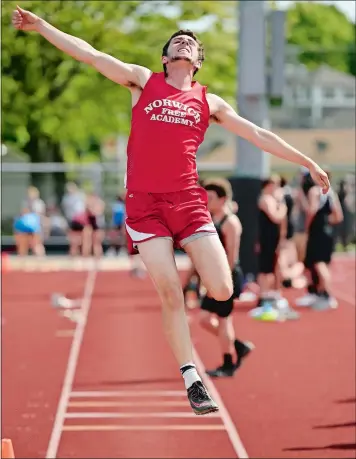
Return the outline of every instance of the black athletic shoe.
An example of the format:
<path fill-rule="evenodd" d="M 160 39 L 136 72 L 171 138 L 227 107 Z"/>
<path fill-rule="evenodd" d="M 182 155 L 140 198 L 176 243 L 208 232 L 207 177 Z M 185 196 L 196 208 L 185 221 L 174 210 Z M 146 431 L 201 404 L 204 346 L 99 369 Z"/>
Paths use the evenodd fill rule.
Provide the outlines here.
<path fill-rule="evenodd" d="M 218 407 L 216 403 L 212 399 L 208 393 L 205 387 L 201 381 L 195 381 L 192 385 L 187 391 L 189 401 L 193 410 L 196 415 L 204 415 L 209 413 L 218 411 Z"/>
<path fill-rule="evenodd" d="M 236 368 L 236 366 L 225 366 L 223 365 L 213 370 L 207 370 L 206 372 L 209 376 L 214 378 L 223 377 L 231 377 L 234 375 Z"/>
<path fill-rule="evenodd" d="M 235 370 L 239 368 L 241 366 L 243 359 L 247 357 L 251 351 L 255 348 L 254 344 L 250 342 L 242 342 L 238 340 L 235 340 L 234 346 L 237 354 L 237 360 L 235 366 Z"/>

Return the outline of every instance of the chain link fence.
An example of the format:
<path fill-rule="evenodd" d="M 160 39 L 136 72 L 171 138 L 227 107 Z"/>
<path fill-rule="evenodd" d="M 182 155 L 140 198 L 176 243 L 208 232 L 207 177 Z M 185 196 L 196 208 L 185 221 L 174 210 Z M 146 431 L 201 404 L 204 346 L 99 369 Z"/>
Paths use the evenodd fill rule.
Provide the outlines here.
<path fill-rule="evenodd" d="M 40 163 L 9 163 L 3 162 L 1 168 L 1 191 L 2 215 L 1 224 L 2 244 L 11 243 L 13 235 L 13 224 L 15 217 L 19 215 L 26 199 L 28 186 L 36 186 L 40 193 L 40 197 L 46 205 L 47 214 L 51 214 L 55 209 L 55 213 L 62 214 L 61 203 L 65 190 L 66 183 L 74 182 L 85 192 L 95 191 L 106 203 L 105 217 L 108 229 L 112 218 L 110 205 L 115 201 L 116 197 L 124 191 L 124 180 L 126 168 L 124 163 L 114 162 L 84 164 Z M 234 173 L 231 164 L 198 162 L 199 175 L 202 179 L 213 176 L 231 177 Z M 271 172 L 281 174 L 287 178 L 292 186 L 299 173 L 294 166 L 287 163 L 280 167 L 273 167 Z M 333 184 L 336 186 L 340 179 L 349 175 L 354 177 L 354 166 L 345 166 L 333 171 Z M 59 241 L 55 236 L 50 236 L 47 242 L 54 245 Z M 65 234 L 60 241 L 65 241 Z"/>

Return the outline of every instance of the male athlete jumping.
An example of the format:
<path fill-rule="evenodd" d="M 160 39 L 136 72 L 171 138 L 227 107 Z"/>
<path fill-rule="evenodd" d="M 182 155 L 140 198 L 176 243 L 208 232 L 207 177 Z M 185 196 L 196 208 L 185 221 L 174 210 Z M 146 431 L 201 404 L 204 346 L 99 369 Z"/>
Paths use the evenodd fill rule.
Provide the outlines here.
<path fill-rule="evenodd" d="M 231 271 L 226 254 L 217 234 L 208 211 L 206 190 L 197 185 L 196 152 L 203 139 L 210 122 L 216 122 L 233 133 L 246 139 L 261 149 L 277 156 L 308 168 L 315 181 L 326 193 L 329 188 L 329 182 L 326 174 L 318 165 L 274 134 L 261 128 L 238 116 L 231 106 L 218 96 L 210 93 L 192 78 L 202 66 L 204 58 L 203 46 L 192 32 L 181 30 L 173 34 L 163 48 L 162 61 L 164 72 L 155 73 L 142 66 L 125 63 L 95 49 L 85 41 L 62 32 L 32 13 L 17 7 L 13 14 L 13 27 L 23 31 L 36 31 L 56 47 L 77 60 L 92 66 L 106 77 L 128 89 L 132 96 L 132 114 L 131 131 L 127 151 L 127 212 L 126 227 L 133 252 L 138 250 L 154 283 L 162 303 L 164 331 L 181 370 L 191 406 L 196 414 L 205 414 L 219 409 L 204 387 L 193 363 L 192 346 L 184 305 L 184 299 L 173 250 L 174 245 L 181 246 L 190 257 L 209 295 L 219 301 L 227 301 L 233 294 Z"/>

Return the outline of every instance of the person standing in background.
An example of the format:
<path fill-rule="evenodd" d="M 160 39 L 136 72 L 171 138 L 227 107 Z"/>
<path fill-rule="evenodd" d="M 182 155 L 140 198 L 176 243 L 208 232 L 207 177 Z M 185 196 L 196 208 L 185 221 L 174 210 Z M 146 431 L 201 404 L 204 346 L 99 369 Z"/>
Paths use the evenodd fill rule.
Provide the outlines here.
<path fill-rule="evenodd" d="M 103 253 L 103 245 L 105 226 L 105 202 L 94 192 L 92 192 L 87 194 L 86 206 L 87 219 L 88 223 L 84 233 L 83 246 L 83 255 L 89 256 L 92 252 L 96 258 L 100 258 Z"/>
<path fill-rule="evenodd" d="M 304 262 L 307 238 L 306 225 L 306 215 L 308 208 L 308 201 L 303 191 L 302 185 L 305 177 L 308 173 L 307 169 L 303 168 L 300 173 L 298 187 L 297 187 L 294 205 L 295 209 L 294 234 L 293 239 L 296 247 L 298 260 L 300 262 Z"/>
<path fill-rule="evenodd" d="M 115 200 L 111 207 L 112 214 L 112 218 L 110 236 L 110 247 L 106 255 L 118 255 L 120 251 L 125 245 L 125 213 L 126 215 L 125 202 L 123 195 L 118 195 Z"/>
<path fill-rule="evenodd" d="M 337 307 L 337 300 L 331 296 L 331 281 L 330 264 L 335 247 L 336 226 L 342 222 L 343 218 L 342 209 L 337 195 L 331 187 L 327 194 L 322 194 L 320 189 L 310 177 L 309 189 L 306 190 L 309 204 L 308 209 L 307 219 L 308 239 L 306 251 L 305 266 L 311 274 L 313 279 L 318 280 L 314 283 L 315 291 L 313 294 L 314 300 L 309 304 L 313 307 L 324 309 Z"/>
<path fill-rule="evenodd" d="M 81 247 L 83 243 L 83 232 L 87 222 L 87 218 L 85 210 L 85 201 L 86 199 L 84 191 L 80 190 L 76 183 L 72 182 L 68 182 L 66 185 L 66 192 L 62 199 L 61 205 L 66 219 L 68 223 L 69 252 L 71 256 L 78 256 L 80 253 Z"/>
<path fill-rule="evenodd" d="M 263 306 L 267 302 L 271 300 L 278 302 L 282 301 L 279 289 L 278 261 L 279 247 L 281 236 L 282 225 L 286 218 L 287 214 L 287 207 L 285 203 L 283 195 L 280 193 L 279 186 L 280 179 L 273 176 L 263 181 L 261 195 L 258 202 L 259 214 L 259 228 L 258 247 L 257 247 L 259 266 L 258 282 L 260 289 L 260 295 L 259 306 Z"/>

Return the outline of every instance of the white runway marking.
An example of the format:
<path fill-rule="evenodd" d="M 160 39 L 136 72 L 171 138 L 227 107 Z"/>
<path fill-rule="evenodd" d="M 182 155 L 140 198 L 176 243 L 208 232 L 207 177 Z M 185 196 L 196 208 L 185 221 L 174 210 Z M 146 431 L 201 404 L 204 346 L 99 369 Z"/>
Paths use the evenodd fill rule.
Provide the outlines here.
<path fill-rule="evenodd" d="M 195 348 L 193 346 L 193 358 L 199 373 L 202 378 L 205 385 L 207 389 L 211 396 L 219 406 L 219 412 L 224 425 L 232 445 L 236 453 L 238 458 L 243 459 L 250 459 L 238 433 L 236 426 L 232 420 L 230 415 L 216 387 L 210 378 L 206 374 L 206 369 Z"/>
<path fill-rule="evenodd" d="M 173 431 L 223 431 L 226 429 L 222 424 L 218 425 L 209 424 L 201 425 L 194 424 L 188 425 L 189 424 L 167 425 L 168 424 L 160 425 L 153 425 L 147 424 L 149 425 L 66 425 L 63 427 L 63 431 L 74 431 L 78 432 L 93 431 L 157 431 L 164 431 L 168 430 Z"/>
<path fill-rule="evenodd" d="M 84 412 L 76 413 L 66 411 L 73 399 L 93 398 L 91 399 L 114 397 L 148 397 L 152 398 L 173 397 L 186 397 L 186 391 L 137 391 L 133 390 L 107 391 L 72 391 L 77 364 L 90 308 L 93 291 L 98 270 L 94 269 L 88 273 L 84 292 L 82 308 L 83 320 L 77 324 L 71 348 L 66 372 L 52 432 L 45 459 L 56 459 L 62 432 L 75 431 L 112 431 L 153 430 L 157 431 L 172 430 L 190 431 L 195 430 L 213 430 L 226 431 L 238 458 L 243 459 L 248 459 L 248 455 L 231 418 L 214 384 L 205 374 L 205 368 L 198 354 L 194 348 L 194 360 L 208 390 L 219 406 L 219 412 L 200 417 L 199 420 L 206 420 L 210 418 L 221 418 L 223 424 L 217 425 L 208 424 L 176 425 L 107 425 L 65 425 L 65 419 L 94 419 L 161 418 L 198 418 L 192 412 L 129 413 L 106 413 L 94 412 L 88 413 Z"/>
<path fill-rule="evenodd" d="M 85 408 L 89 408 L 120 407 L 166 407 L 170 406 L 181 407 L 188 407 L 187 400 L 169 400 L 163 401 L 159 400 L 153 401 L 147 401 L 143 400 L 141 401 L 72 401 L 68 403 L 68 407 Z"/>
<path fill-rule="evenodd" d="M 70 394 L 72 398 L 84 398 L 116 397 L 171 397 L 177 397 L 182 396 L 186 397 L 187 395 L 186 391 L 176 391 L 154 390 L 150 391 L 146 390 L 124 390 L 120 391 L 74 391 Z"/>
<path fill-rule="evenodd" d="M 196 418 L 196 415 L 192 411 L 188 411 L 184 412 L 183 411 L 179 412 L 122 412 L 118 413 L 110 412 L 67 412 L 64 418 L 71 419 L 114 419 L 141 418 Z M 220 417 L 219 413 L 211 413 L 203 418 Z"/>
<path fill-rule="evenodd" d="M 88 272 L 84 290 L 82 306 L 82 320 L 77 324 L 74 335 L 71 347 L 62 389 L 58 405 L 54 423 L 46 455 L 46 459 L 55 459 L 57 455 L 60 440 L 63 429 L 67 407 L 72 389 L 81 346 L 83 339 L 88 316 L 97 273 L 96 267 L 92 267 L 94 268 Z"/>

